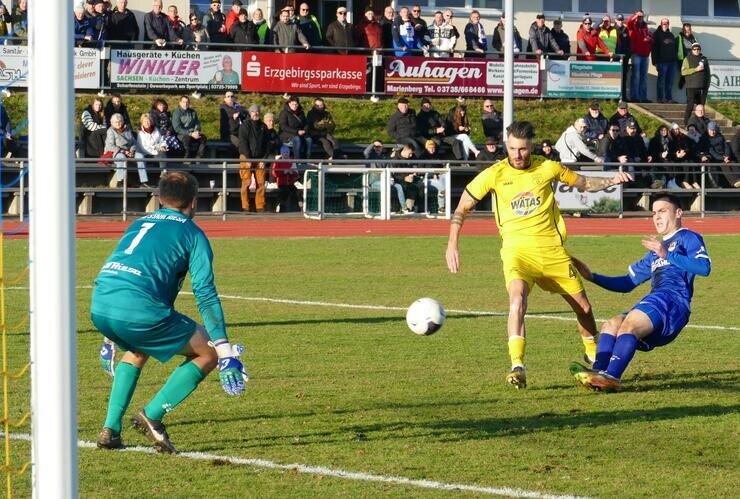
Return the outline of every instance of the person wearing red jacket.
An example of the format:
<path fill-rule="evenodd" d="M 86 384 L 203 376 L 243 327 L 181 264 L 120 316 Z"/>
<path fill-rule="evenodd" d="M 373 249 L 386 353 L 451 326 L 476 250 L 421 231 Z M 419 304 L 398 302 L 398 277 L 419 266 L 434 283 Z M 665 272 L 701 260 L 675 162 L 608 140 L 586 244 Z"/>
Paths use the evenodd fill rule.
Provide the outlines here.
<path fill-rule="evenodd" d="M 647 77 L 649 57 L 651 53 L 653 44 L 653 35 L 648 27 L 644 18 L 645 14 L 642 10 L 638 10 L 627 20 L 626 24 L 629 35 L 632 54 L 632 74 L 630 92 L 631 102 L 650 102 L 647 98 Z"/>
<path fill-rule="evenodd" d="M 599 30 L 592 28 L 592 18 L 586 17 L 583 21 L 577 33 L 577 60 L 583 60 L 592 61 L 596 60 L 596 55 L 597 48 L 606 56 L 611 57 L 612 53 L 607 47 L 599 36 Z"/>
<path fill-rule="evenodd" d="M 232 7 L 226 16 L 224 22 L 226 33 L 231 33 L 231 29 L 232 25 L 239 22 L 239 14 L 243 4 L 241 0 L 233 0 Z"/>
<path fill-rule="evenodd" d="M 272 166 L 272 174 L 276 181 L 278 188 L 278 196 L 279 210 L 281 213 L 286 212 L 297 211 L 299 207 L 299 193 L 294 183 L 299 179 L 299 174 L 294 163 L 290 161 L 292 151 L 289 146 L 283 145 L 280 150 L 280 158 L 289 160 L 287 161 L 275 161 Z"/>

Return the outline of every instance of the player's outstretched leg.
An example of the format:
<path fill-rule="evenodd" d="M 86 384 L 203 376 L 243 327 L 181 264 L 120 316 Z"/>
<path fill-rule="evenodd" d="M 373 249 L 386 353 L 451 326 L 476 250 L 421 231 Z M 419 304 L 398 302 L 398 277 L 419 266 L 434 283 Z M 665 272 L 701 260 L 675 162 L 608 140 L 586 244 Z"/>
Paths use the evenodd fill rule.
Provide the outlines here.
<path fill-rule="evenodd" d="M 526 343 L 526 340 L 523 336 L 510 336 L 508 342 L 508 348 L 512 366 L 511 372 L 506 375 L 506 382 L 518 389 L 526 388 L 526 377 L 524 363 L 524 355 Z"/>
<path fill-rule="evenodd" d="M 598 370 L 595 370 L 577 362 L 572 362 L 569 368 L 571 375 L 573 375 L 577 383 L 587 388 L 590 388 L 589 379 L 594 375 L 598 373 Z"/>
<path fill-rule="evenodd" d="M 158 453 L 177 453 L 177 450 L 171 442 L 168 434 L 164 425 L 161 421 L 151 419 L 146 416 L 144 410 L 140 410 L 133 416 L 132 421 L 134 428 L 146 435 L 153 444 Z"/>

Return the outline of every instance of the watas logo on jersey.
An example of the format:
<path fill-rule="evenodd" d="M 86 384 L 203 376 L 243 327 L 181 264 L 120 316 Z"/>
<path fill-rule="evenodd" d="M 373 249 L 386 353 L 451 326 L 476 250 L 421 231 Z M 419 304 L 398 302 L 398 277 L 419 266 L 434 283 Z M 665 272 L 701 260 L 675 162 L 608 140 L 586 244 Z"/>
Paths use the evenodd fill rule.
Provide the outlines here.
<path fill-rule="evenodd" d="M 511 207 L 515 214 L 521 216 L 529 215 L 536 210 L 536 208 L 542 203 L 541 197 L 537 197 L 531 192 L 523 192 L 514 197 L 511 202 Z"/>

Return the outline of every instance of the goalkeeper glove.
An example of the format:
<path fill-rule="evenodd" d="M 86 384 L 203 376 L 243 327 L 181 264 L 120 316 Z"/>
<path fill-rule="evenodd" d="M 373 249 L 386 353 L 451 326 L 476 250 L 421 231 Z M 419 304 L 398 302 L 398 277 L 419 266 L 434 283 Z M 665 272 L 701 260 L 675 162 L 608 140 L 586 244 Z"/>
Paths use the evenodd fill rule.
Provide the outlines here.
<path fill-rule="evenodd" d="M 99 353 L 99 358 L 102 369 L 110 376 L 113 377 L 115 369 L 115 360 L 116 348 L 114 343 L 105 337 Z"/>
<path fill-rule="evenodd" d="M 243 346 L 239 344 L 231 345 L 226 341 L 222 341 L 214 346 L 219 356 L 218 366 L 220 382 L 226 394 L 232 396 L 239 395 L 245 390 L 245 384 L 248 380 L 248 374 L 242 363 L 238 359 L 244 350 Z"/>

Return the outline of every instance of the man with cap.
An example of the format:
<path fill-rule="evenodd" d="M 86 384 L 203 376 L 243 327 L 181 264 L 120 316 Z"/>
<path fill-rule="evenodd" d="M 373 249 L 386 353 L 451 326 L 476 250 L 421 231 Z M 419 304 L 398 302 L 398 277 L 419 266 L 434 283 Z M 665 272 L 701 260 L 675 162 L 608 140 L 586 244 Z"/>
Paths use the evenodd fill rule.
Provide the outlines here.
<path fill-rule="evenodd" d="M 498 147 L 497 140 L 493 137 L 487 137 L 484 142 L 484 146 L 481 150 L 478 156 L 476 156 L 476 161 L 484 161 L 493 163 L 503 159 L 504 155 L 503 151 Z M 487 165 L 479 165 L 482 166 L 489 166 Z"/>
<path fill-rule="evenodd" d="M 551 31 L 551 35 L 558 46 L 564 53 L 563 55 L 551 55 L 550 59 L 561 60 L 565 60 L 569 57 L 565 54 L 570 53 L 571 49 L 570 44 L 570 40 L 568 34 L 563 31 L 562 26 L 562 19 L 554 19 Z"/>
<path fill-rule="evenodd" d="M 239 155 L 241 160 L 240 167 L 241 188 L 240 192 L 242 211 L 250 211 L 249 188 L 254 174 L 256 186 L 255 195 L 255 203 L 257 212 L 263 212 L 265 207 L 265 182 L 266 178 L 265 159 L 268 153 L 267 131 L 265 125 L 260 118 L 260 108 L 257 104 L 253 104 L 248 108 L 249 119 L 244 121 L 239 128 Z"/>
<path fill-rule="evenodd" d="M 529 31 L 529 42 L 527 48 L 527 52 L 535 52 L 536 58 L 551 53 L 563 56 L 564 52 L 554 39 L 549 28 L 545 26 L 545 18 L 544 14 L 537 14 L 535 21 L 531 25 Z"/>
<path fill-rule="evenodd" d="M 224 142 L 230 142 L 233 147 L 232 152 L 236 153 L 239 147 L 239 129 L 242 121 L 247 119 L 246 114 L 240 104 L 236 101 L 236 97 L 233 91 L 227 91 L 224 96 L 222 104 L 220 108 L 220 140 Z M 235 153 L 234 155 L 229 157 L 236 157 Z"/>
<path fill-rule="evenodd" d="M 445 131 L 445 124 L 439 113 L 432 107 L 432 103 L 428 97 L 421 98 L 421 109 L 416 117 L 416 128 L 417 134 L 427 139 L 433 140 L 438 148 L 443 138 Z"/>
<path fill-rule="evenodd" d="M 699 159 L 702 163 L 719 163 L 724 176 L 727 181 L 729 187 L 740 187 L 740 180 L 728 164 L 731 162 L 730 151 L 730 147 L 721 132 L 718 125 L 715 121 L 710 121 L 707 126 L 707 131 L 700 137 L 697 147 Z M 715 188 L 720 187 L 718 180 L 715 175 L 710 170 L 707 177 L 711 186 Z"/>
<path fill-rule="evenodd" d="M 691 53 L 686 55 L 681 66 L 681 75 L 685 77 L 685 82 L 687 101 L 684 116 L 684 121 L 688 124 L 689 118 L 695 106 L 701 105 L 703 110 L 703 106 L 706 100 L 710 79 L 711 72 L 707 58 L 702 53 L 701 46 L 698 42 L 691 45 Z"/>
<path fill-rule="evenodd" d="M 627 78 L 630 65 L 631 49 L 629 32 L 624 22 L 624 17 L 622 14 L 618 14 L 615 18 L 615 26 L 617 33 L 617 40 L 615 54 L 622 56 L 622 71 L 621 94 L 622 98 L 626 100 L 627 94 Z"/>
<path fill-rule="evenodd" d="M 621 163 L 630 163 L 627 169 L 630 173 L 634 172 L 636 168 L 635 163 L 646 163 L 648 158 L 648 152 L 643 138 L 639 135 L 637 122 L 634 118 L 630 117 L 625 122 L 624 134 L 617 139 L 618 161 Z M 633 175 L 638 186 L 643 187 L 651 186 L 652 178 L 649 173 L 644 172 L 640 175 Z M 651 168 L 645 167 L 648 171 Z"/>
<path fill-rule="evenodd" d="M 632 69 L 632 75 L 630 91 L 631 100 L 634 102 L 650 102 L 647 98 L 647 86 L 648 58 L 651 54 L 653 42 L 653 35 L 647 25 L 644 13 L 640 8 L 625 22 L 629 33 L 633 64 Z"/>
<path fill-rule="evenodd" d="M 626 131 L 626 124 L 627 120 L 631 120 L 635 121 L 637 130 L 639 135 L 643 136 L 644 134 L 639 124 L 632 114 L 629 112 L 628 103 L 624 101 L 619 101 L 616 112 L 609 118 L 609 125 L 618 125 L 621 131 L 619 135 L 624 135 Z"/>
<path fill-rule="evenodd" d="M 336 11 L 336 20 L 331 23 L 326 27 L 325 36 L 327 44 L 337 48 L 336 53 L 345 55 L 349 53 L 348 49 L 356 47 L 355 34 L 355 30 L 354 25 L 347 20 L 348 10 L 346 6 L 339 6 Z"/>
<path fill-rule="evenodd" d="M 616 49 L 618 32 L 609 15 L 603 15 L 601 23 L 598 27 L 598 35 L 611 54 L 615 53 Z M 597 53 L 603 54 L 603 51 L 597 48 Z"/>
<path fill-rule="evenodd" d="M 233 0 L 231 9 L 226 16 L 224 23 L 227 33 L 231 33 L 231 28 L 234 23 L 238 22 L 239 18 L 239 14 L 241 10 L 243 5 L 241 0 Z"/>
<path fill-rule="evenodd" d="M 206 27 L 210 40 L 215 43 L 226 43 L 229 41 L 225 23 L 225 17 L 221 10 L 221 0 L 212 0 L 211 2 L 209 11 L 203 16 L 202 24 Z"/>
<path fill-rule="evenodd" d="M 276 51 L 281 52 L 290 53 L 296 51 L 292 47 L 298 45 L 302 45 L 306 51 L 312 47 L 309 42 L 298 25 L 292 22 L 291 14 L 292 8 L 285 7 L 280 11 L 279 18 L 279 22 L 276 23 L 273 29 L 274 39 L 274 45 L 280 48 Z"/>
<path fill-rule="evenodd" d="M 592 61 L 596 60 L 596 55 L 597 51 L 604 54 L 608 57 L 612 57 L 612 53 L 599 36 L 599 31 L 592 26 L 592 21 L 590 17 L 586 17 L 581 24 L 577 33 L 577 60 L 583 60 Z"/>
<path fill-rule="evenodd" d="M 409 102 L 407 98 L 402 97 L 397 100 L 397 111 L 390 117 L 387 128 L 387 132 L 395 141 L 398 145 L 406 145 L 412 148 L 417 158 L 423 151 L 423 145 L 427 139 L 418 133 L 416 121 L 416 114 L 414 110 L 409 108 Z"/>
<path fill-rule="evenodd" d="M 668 17 L 663 17 L 660 22 L 660 26 L 653 33 L 652 62 L 656 66 L 658 74 L 656 91 L 658 103 L 676 103 L 672 97 L 672 92 L 676 68 L 678 48 L 678 41 L 670 30 L 670 23 Z"/>
<path fill-rule="evenodd" d="M 298 26 L 308 41 L 311 46 L 321 46 L 323 38 L 321 26 L 316 16 L 310 13 L 310 9 L 308 4 L 304 2 L 299 5 L 299 13 L 297 19 Z"/>
<path fill-rule="evenodd" d="M 589 110 L 584 117 L 586 124 L 585 138 L 595 146 L 598 141 L 603 138 L 606 133 L 608 126 L 608 119 L 601 113 L 599 102 L 595 101 L 590 104 Z"/>

